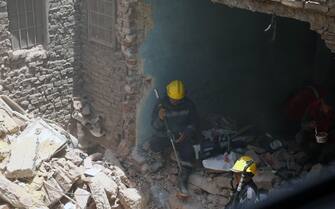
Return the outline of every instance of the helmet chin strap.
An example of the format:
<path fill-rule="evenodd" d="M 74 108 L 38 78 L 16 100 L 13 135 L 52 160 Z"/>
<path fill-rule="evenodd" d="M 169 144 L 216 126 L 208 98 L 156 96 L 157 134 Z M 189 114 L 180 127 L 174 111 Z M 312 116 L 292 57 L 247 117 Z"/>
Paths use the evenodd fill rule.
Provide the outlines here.
<path fill-rule="evenodd" d="M 237 189 L 237 192 L 240 192 L 242 188 L 245 178 L 246 178 L 247 170 L 254 162 L 253 160 L 248 160 L 250 161 L 247 161 L 242 173 Z"/>
<path fill-rule="evenodd" d="M 241 190 L 245 179 L 247 174 L 247 169 L 255 162 L 252 160 L 248 160 L 250 161 L 247 161 L 242 173 L 241 178 L 240 178 L 238 186 L 235 193 L 234 192 L 232 197 L 231 195 L 230 201 L 229 201 L 226 206 L 232 204 L 232 207 L 229 208 L 235 208 L 236 206 L 237 203 L 238 205 L 238 200 L 239 194 Z M 232 185 L 232 180 L 231 183 Z"/>

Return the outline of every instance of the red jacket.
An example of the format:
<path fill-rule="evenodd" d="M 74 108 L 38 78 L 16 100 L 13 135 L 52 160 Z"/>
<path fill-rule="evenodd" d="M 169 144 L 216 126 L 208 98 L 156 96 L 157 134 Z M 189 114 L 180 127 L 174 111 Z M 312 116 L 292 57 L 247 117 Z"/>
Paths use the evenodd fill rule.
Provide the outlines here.
<path fill-rule="evenodd" d="M 317 101 L 318 99 L 323 97 L 325 95 L 325 91 L 320 87 L 312 86 L 308 86 L 303 88 L 296 93 L 287 100 L 285 110 L 287 116 L 289 120 L 299 122 L 302 120 L 307 108 L 313 103 Z"/>
<path fill-rule="evenodd" d="M 334 128 L 334 123 L 335 115 L 333 110 L 332 110 L 326 114 L 321 111 L 321 102 L 322 101 L 318 100 L 312 103 L 307 107 L 302 123 L 303 126 L 313 121 L 315 121 L 317 126 L 317 129 L 319 132 L 322 131 L 328 132 Z"/>

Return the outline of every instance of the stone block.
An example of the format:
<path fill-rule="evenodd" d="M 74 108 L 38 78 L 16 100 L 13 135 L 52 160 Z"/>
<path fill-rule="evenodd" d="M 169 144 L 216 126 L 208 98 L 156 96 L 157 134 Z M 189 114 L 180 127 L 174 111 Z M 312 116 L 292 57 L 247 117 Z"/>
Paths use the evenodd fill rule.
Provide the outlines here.
<path fill-rule="evenodd" d="M 99 184 L 104 188 L 108 195 L 115 196 L 117 196 L 118 192 L 118 186 L 112 178 L 112 177 L 107 176 L 105 173 L 101 172 L 100 171 L 97 175 L 92 178 L 92 182 L 93 181 L 96 183 L 94 184 Z"/>
<path fill-rule="evenodd" d="M 87 156 L 88 155 L 81 150 L 79 149 L 73 149 L 69 148 L 66 152 L 65 157 L 65 159 L 69 160 L 74 163 L 74 164 L 78 166 L 79 165 L 82 163 Z"/>
<path fill-rule="evenodd" d="M 0 209 L 11 209 L 11 207 L 7 204 L 2 204 L 4 205 L 0 205 Z"/>
<path fill-rule="evenodd" d="M 308 9 L 313 10 L 317 12 L 323 13 L 327 13 L 329 8 L 327 7 L 329 6 L 323 5 L 321 3 L 314 1 L 306 1 L 305 4 L 305 9 Z"/>
<path fill-rule="evenodd" d="M 125 209 L 144 209 L 144 202 L 142 197 L 137 189 L 133 188 L 128 188 L 120 190 L 119 194 L 120 196 L 120 201 L 122 205 Z"/>
<path fill-rule="evenodd" d="M 0 174 L 0 198 L 4 200 L 10 204 L 11 205 L 17 208 L 30 208 L 32 207 L 34 203 L 33 198 L 29 195 L 31 194 L 27 193 L 25 189 L 18 185 L 10 181 Z"/>
<path fill-rule="evenodd" d="M 91 195 L 91 193 L 83 189 L 79 188 L 74 192 L 74 198 L 80 207 L 82 209 L 86 209 L 88 201 Z"/>
<path fill-rule="evenodd" d="M 304 4 L 303 1 L 289 0 L 281 0 L 281 3 L 286 6 L 294 8 L 303 8 Z"/>
<path fill-rule="evenodd" d="M 278 178 L 272 171 L 273 170 L 259 170 L 255 176 L 254 175 L 253 179 L 255 183 L 258 187 L 260 189 L 271 190 L 275 182 L 279 179 Z"/>
<path fill-rule="evenodd" d="M 37 144 L 36 137 L 30 137 L 23 140 L 15 141 L 11 149 L 11 154 L 7 168 L 6 177 L 11 178 L 18 178 L 33 177 L 34 175 L 36 154 L 38 146 Z"/>
<path fill-rule="evenodd" d="M 107 195 L 104 188 L 101 184 L 94 181 L 92 181 L 88 183 L 92 196 L 93 199 L 95 203 L 96 207 L 96 209 L 111 209 Z"/>
<path fill-rule="evenodd" d="M 229 187 L 227 184 L 231 185 L 230 184 L 230 179 L 227 181 L 225 181 L 224 177 L 220 177 L 223 179 L 217 178 L 216 180 L 214 179 L 208 178 L 197 173 L 195 173 L 191 175 L 189 179 L 189 184 L 190 184 L 198 188 L 202 189 L 202 190 L 211 194 L 219 195 L 223 195 L 222 188 L 223 187 Z M 223 185 L 219 185 L 219 183 L 225 184 Z"/>

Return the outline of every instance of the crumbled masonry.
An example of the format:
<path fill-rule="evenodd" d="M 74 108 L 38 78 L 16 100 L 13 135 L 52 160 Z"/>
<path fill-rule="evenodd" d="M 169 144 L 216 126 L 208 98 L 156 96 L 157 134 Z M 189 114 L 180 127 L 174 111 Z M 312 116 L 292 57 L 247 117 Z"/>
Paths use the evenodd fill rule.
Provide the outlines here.
<path fill-rule="evenodd" d="M 0 140 L 0 159 L 2 164 L 0 174 L 0 208 L 76 208 L 83 209 L 87 208 L 108 209 L 114 208 L 123 209 L 140 209 L 144 208 L 144 202 L 141 192 L 135 188 L 129 186 L 133 185 L 122 170 L 120 163 L 110 150 L 105 151 L 106 154 L 98 153 L 87 154 L 84 150 L 78 149 L 78 140 L 55 123 L 38 118 L 30 118 L 27 114 L 23 112 L 25 116 L 24 124 L 22 129 L 14 128 L 15 132 L 4 132 Z M 12 114 L 8 114 L 10 120 L 4 121 L 4 125 L 8 126 L 7 121 L 12 122 L 16 118 Z M 11 126 L 17 127 L 22 124 L 10 123 Z M 8 108 L 6 113 L 11 113 L 15 110 Z"/>

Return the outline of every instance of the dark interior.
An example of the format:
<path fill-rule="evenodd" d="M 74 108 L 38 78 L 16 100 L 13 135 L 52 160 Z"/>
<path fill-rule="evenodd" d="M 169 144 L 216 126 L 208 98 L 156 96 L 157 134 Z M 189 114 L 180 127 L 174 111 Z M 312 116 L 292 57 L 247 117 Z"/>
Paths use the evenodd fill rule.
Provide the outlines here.
<path fill-rule="evenodd" d="M 253 124 L 259 131 L 282 132 L 294 131 L 296 124 L 288 124 L 282 114 L 284 104 L 287 98 L 303 86 L 315 83 L 322 85 L 332 90 L 333 86 L 335 64 L 330 51 L 317 33 L 309 29 L 309 24 L 297 20 L 231 8 L 218 4 L 214 4 L 207 0 L 170 0 L 149 0 L 152 7 L 154 25 L 141 48 L 141 54 L 144 61 L 144 72 L 153 78 L 155 88 L 158 88 L 163 94 L 166 85 L 170 80 L 179 79 L 183 80 L 187 87 L 189 97 L 195 102 L 201 116 L 209 114 L 218 114 L 235 119 L 240 125 Z M 143 100 L 138 123 L 138 137 L 141 142 L 151 135 L 150 116 L 155 99 L 151 90 Z M 264 30 L 272 23 L 272 27 L 268 31 Z"/>

